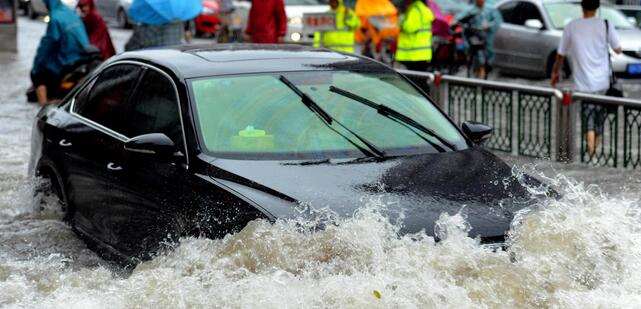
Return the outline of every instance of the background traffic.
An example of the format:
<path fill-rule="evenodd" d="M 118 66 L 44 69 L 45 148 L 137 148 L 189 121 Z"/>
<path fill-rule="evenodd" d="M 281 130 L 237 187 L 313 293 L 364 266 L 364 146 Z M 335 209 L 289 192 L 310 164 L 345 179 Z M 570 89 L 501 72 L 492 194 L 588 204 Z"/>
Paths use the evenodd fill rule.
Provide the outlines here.
<path fill-rule="evenodd" d="M 503 1 L 488 1 L 488 5 L 493 5 L 500 11 L 504 21 L 495 37 L 495 47 L 497 55 L 495 66 L 505 73 L 531 77 L 549 77 L 556 50 L 565 24 L 574 19 L 580 17 L 581 12 L 579 2 L 547 0 L 507 0 Z M 613 67 L 617 74 L 630 77 L 641 77 L 641 6 L 633 1 L 619 1 L 618 5 L 606 5 L 601 9 L 600 14 L 614 23 L 622 38 L 624 50 L 623 55 L 613 55 Z M 389 63 L 393 61 L 398 33 L 380 28 L 372 41 L 371 34 L 366 33 L 368 23 L 363 21 L 374 20 L 376 16 L 387 16 L 393 20 L 400 11 L 390 7 L 400 8 L 403 1 L 373 0 L 345 0 L 344 5 L 354 9 L 361 20 L 362 28 L 356 34 L 356 51 Z M 453 64 L 457 67 L 465 61 L 451 57 L 452 50 L 446 45 L 454 40 L 447 30 L 456 16 L 470 5 L 466 1 L 446 0 L 429 0 L 428 4 L 436 17 L 432 24 L 434 33 L 433 37 L 434 63 L 441 64 L 438 68 L 443 70 Z M 322 13 L 328 11 L 328 0 L 284 0 L 287 17 L 287 32 L 284 42 L 310 45 L 314 43 L 314 32 L 304 28 L 303 15 L 311 13 Z M 216 37 L 219 28 L 224 22 L 221 17 L 222 0 L 202 0 L 204 10 L 194 21 L 195 35 L 202 37 Z M 95 0 L 100 13 L 112 24 L 122 28 L 130 28 L 133 22 L 127 14 L 133 0 Z M 245 29 L 251 4 L 251 0 L 234 0 L 232 14 L 228 26 L 233 35 L 225 38 L 219 38 L 219 41 L 242 41 L 241 31 Z M 42 0 L 20 0 L 19 4 L 24 14 L 31 17 L 46 16 L 47 10 Z M 77 0 L 62 0 L 63 3 L 72 8 L 76 8 Z M 460 53 L 463 49 L 463 44 L 459 38 L 456 48 Z M 565 70 L 566 76 L 571 74 L 571 69 L 566 65 Z M 438 49 L 444 49 L 440 54 Z"/>

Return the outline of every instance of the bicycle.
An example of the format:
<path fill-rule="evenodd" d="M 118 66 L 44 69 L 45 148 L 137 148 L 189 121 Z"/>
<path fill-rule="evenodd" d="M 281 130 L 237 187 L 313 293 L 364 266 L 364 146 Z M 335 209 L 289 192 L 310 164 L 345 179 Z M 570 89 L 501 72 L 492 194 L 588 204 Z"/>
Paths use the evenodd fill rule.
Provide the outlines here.
<path fill-rule="evenodd" d="M 487 71 L 481 74 L 482 65 L 479 60 L 479 56 L 481 53 L 486 60 L 488 57 L 485 49 L 487 33 L 485 29 L 472 26 L 471 21 L 474 15 L 468 15 L 460 20 L 457 24 L 451 26 L 449 31 L 453 31 L 457 26 L 461 26 L 461 32 L 463 37 L 467 42 L 466 64 L 467 70 L 467 77 L 482 77 L 483 79 L 487 79 L 490 68 L 483 68 Z"/>

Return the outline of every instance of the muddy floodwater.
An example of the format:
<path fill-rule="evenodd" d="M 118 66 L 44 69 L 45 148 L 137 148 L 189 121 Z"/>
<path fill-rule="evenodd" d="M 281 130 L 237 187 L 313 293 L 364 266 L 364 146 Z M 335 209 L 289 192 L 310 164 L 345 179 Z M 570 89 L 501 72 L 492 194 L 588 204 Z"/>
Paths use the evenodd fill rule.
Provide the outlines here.
<path fill-rule="evenodd" d="M 62 214 L 53 197 L 32 194 L 38 182 L 27 175 L 32 120 L 37 110 L 36 106 L 25 103 L 24 97 L 33 50 L 14 55 L 0 54 L 2 81 L 0 85 L 0 307 L 7 308 L 483 308 L 638 308 L 641 301 L 641 172 L 531 161 L 505 156 L 516 172 L 526 171 L 551 184 L 564 196 L 558 200 L 543 200 L 518 216 L 510 232 L 508 251 L 495 252 L 466 236 L 467 226 L 464 215 L 442 215 L 439 222 L 445 240 L 436 244 L 432 237 L 421 234 L 398 237 L 397 228 L 379 214 L 384 198 L 374 199 L 352 219 L 341 221 L 319 232 L 302 231 L 295 222 L 253 222 L 240 232 L 217 240 L 194 238 L 182 239 L 176 248 L 126 271 L 107 263 L 87 248 L 61 219 Z M 25 46 L 32 46 L 44 29 L 40 24 L 20 20 L 25 26 L 20 38 Z M 116 40 L 122 40 L 126 32 L 115 32 Z"/>

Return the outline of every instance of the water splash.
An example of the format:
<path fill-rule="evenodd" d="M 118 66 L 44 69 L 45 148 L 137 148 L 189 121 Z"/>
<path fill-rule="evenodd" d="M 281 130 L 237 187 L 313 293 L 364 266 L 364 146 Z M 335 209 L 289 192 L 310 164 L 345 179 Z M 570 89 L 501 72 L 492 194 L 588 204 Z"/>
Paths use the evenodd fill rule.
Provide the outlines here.
<path fill-rule="evenodd" d="M 542 201 L 517 218 L 510 233 L 509 250 L 495 252 L 480 245 L 479 240 L 466 237 L 469 226 L 461 214 L 451 215 L 443 214 L 438 222 L 440 243 L 424 233 L 399 236 L 398 226 L 389 222 L 379 211 L 383 206 L 374 200 L 352 218 L 326 225 L 323 230 L 301 229 L 301 223 L 294 220 L 271 223 L 261 220 L 253 221 L 240 232 L 221 239 L 186 238 L 174 249 L 136 267 L 130 274 L 120 275 L 85 248 L 65 225 L 54 220 L 27 221 L 2 225 L 3 247 L 0 264 L 0 305 L 22 307 L 73 307 L 118 308 L 141 307 L 261 307 L 276 308 L 311 307 L 386 308 L 390 307 L 439 308 L 483 307 L 488 308 L 520 307 L 535 308 L 634 307 L 641 299 L 641 214 L 639 202 L 611 197 L 583 184 L 560 176 L 549 180 L 564 197 Z M 25 246 L 15 239 L 30 239 L 31 246 Z"/>

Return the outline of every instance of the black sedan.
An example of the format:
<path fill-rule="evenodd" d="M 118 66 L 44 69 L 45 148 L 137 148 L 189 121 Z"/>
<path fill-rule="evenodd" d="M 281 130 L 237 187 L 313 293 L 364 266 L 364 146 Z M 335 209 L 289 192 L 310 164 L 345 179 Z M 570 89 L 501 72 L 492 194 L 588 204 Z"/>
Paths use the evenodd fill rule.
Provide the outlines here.
<path fill-rule="evenodd" d="M 516 180 L 507 164 L 477 145 L 489 136 L 492 128 L 468 121 L 460 130 L 415 85 L 389 67 L 359 56 L 297 46 L 241 45 L 214 45 L 126 52 L 106 62 L 58 105 L 44 107 L 37 116 L 33 132 L 31 166 L 32 173 L 48 179 L 66 211 L 65 218 L 88 244 L 105 256 L 132 261 L 148 258 L 164 244 L 183 236 L 221 237 L 242 229 L 249 221 L 314 216 L 315 211 L 301 211 L 302 204 L 309 209 L 329 209 L 338 216 L 347 216 L 386 197 L 385 213 L 392 221 L 402 217 L 400 233 L 434 232 L 436 219 L 443 213 L 464 212 L 471 227 L 469 233 L 487 243 L 502 242 L 516 211 L 526 207 L 531 199 L 523 181 Z"/>

